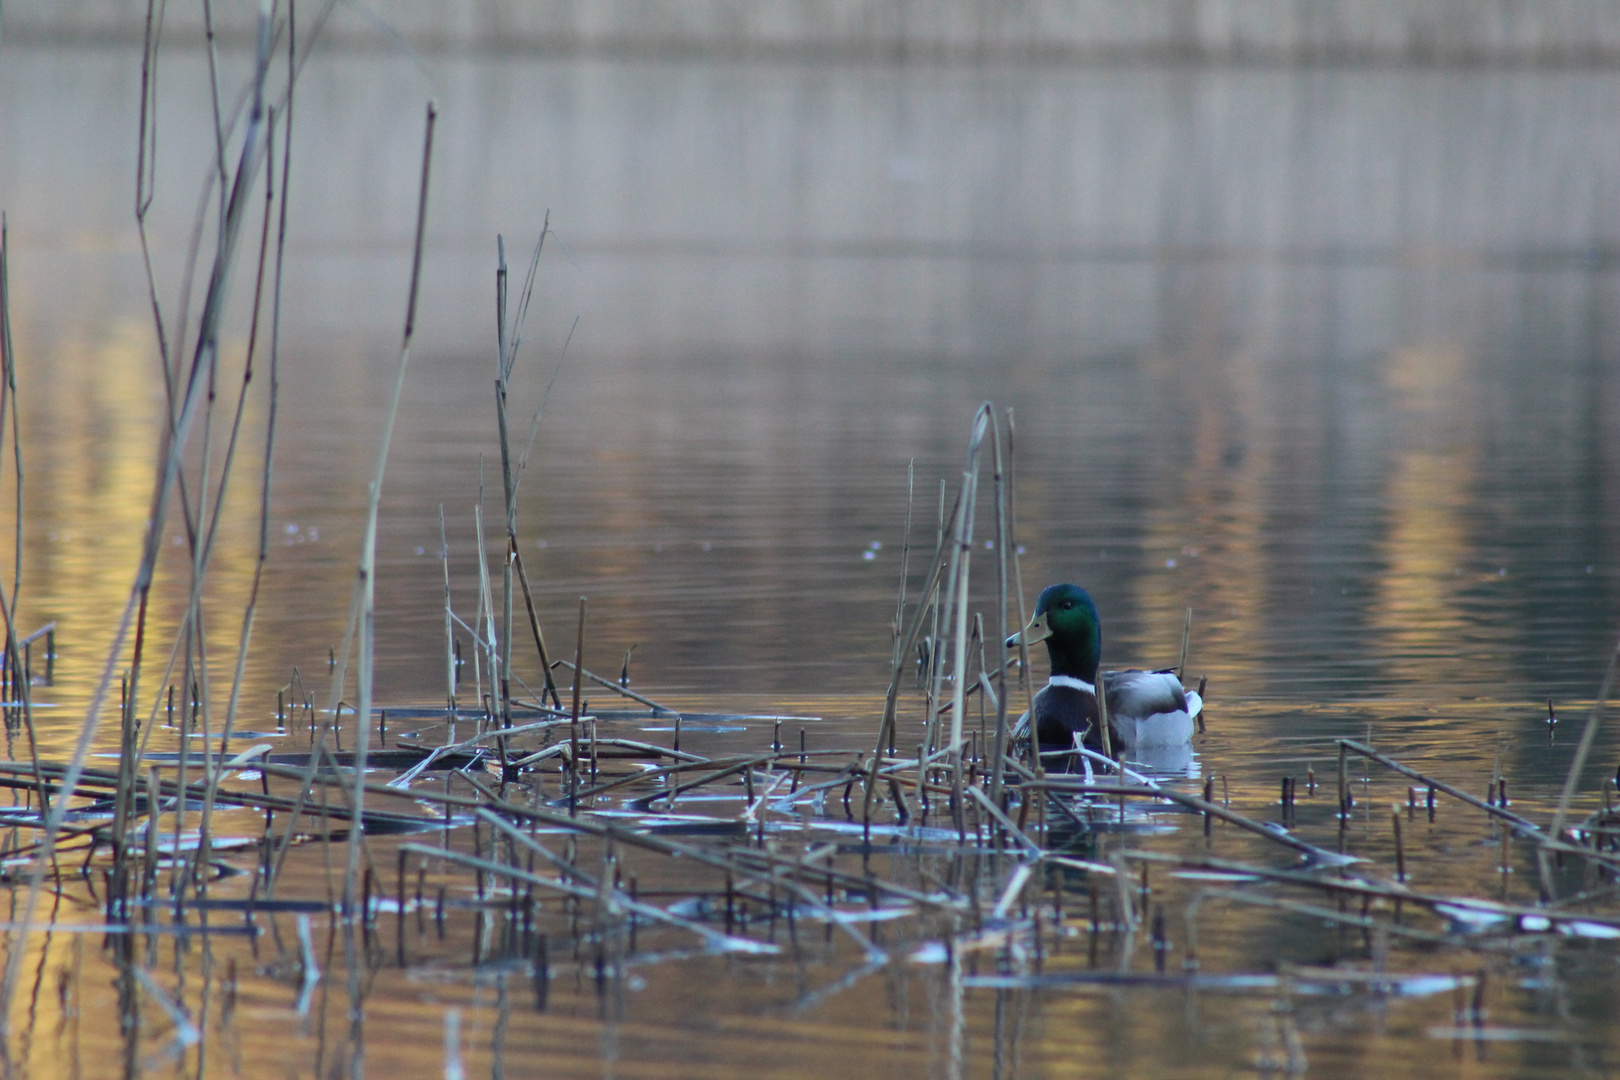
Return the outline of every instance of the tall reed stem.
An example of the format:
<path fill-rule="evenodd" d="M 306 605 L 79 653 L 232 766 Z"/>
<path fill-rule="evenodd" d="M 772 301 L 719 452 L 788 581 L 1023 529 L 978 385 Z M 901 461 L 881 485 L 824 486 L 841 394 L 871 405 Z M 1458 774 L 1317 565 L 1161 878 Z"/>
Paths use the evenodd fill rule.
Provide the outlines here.
<path fill-rule="evenodd" d="M 357 675 L 359 687 L 355 745 L 354 784 L 351 804 L 356 826 L 350 830 L 343 896 L 345 911 L 354 912 L 363 830 L 364 784 L 373 698 L 375 626 L 375 581 L 377 524 L 381 492 L 390 445 L 411 350 L 416 319 L 429 188 L 436 109 L 431 102 L 427 105 L 419 193 L 407 311 L 391 396 L 382 431 L 373 477 L 368 490 L 367 517 L 355 590 L 361 609 L 359 663 Z M 335 690 L 341 693 L 341 676 Z"/>

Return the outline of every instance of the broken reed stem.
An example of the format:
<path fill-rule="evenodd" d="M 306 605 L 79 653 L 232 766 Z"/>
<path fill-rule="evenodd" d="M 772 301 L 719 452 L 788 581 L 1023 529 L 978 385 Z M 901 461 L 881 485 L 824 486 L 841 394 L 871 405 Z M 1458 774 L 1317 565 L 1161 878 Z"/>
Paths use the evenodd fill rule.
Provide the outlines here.
<path fill-rule="evenodd" d="M 1005 655 L 1005 643 L 1008 636 L 1007 614 L 1008 574 L 1008 557 L 1007 544 L 1009 532 L 1007 494 L 1000 427 L 993 407 L 985 403 L 992 426 L 993 472 L 997 560 L 997 599 L 998 633 L 995 649 L 998 656 L 998 672 L 1005 674 L 1005 666 L 999 659 Z M 1002 677 L 996 696 L 996 723 L 992 753 L 990 800 L 999 815 L 1001 803 L 1008 730 L 1007 681 Z"/>
<path fill-rule="evenodd" d="M 518 478 L 511 452 L 507 408 L 508 389 L 539 261 L 549 226 L 549 211 L 530 263 L 516 320 L 509 328 L 507 313 L 508 282 L 503 237 L 497 236 L 498 257 L 496 303 L 498 356 L 495 388 L 497 423 L 501 456 L 506 532 L 508 543 L 507 559 L 503 562 L 500 681 L 502 726 L 511 726 L 510 678 L 512 641 L 514 561 L 518 547 L 516 526 Z"/>
<path fill-rule="evenodd" d="M 965 555 L 963 537 L 966 519 L 971 516 L 973 495 L 967 483 L 968 474 L 964 472 L 962 485 L 959 490 L 958 512 L 953 518 L 946 556 L 946 571 L 941 583 L 943 592 L 937 607 L 940 621 L 944 622 L 947 634 L 965 642 L 965 635 L 955 635 L 956 594 L 962 578 L 961 564 Z M 936 706 L 942 697 L 947 673 L 939 658 L 941 651 L 939 637 L 936 633 L 931 652 L 935 660 L 930 671 L 931 682 L 930 703 Z M 931 709 L 928 715 L 925 743 L 932 750 L 943 747 L 939 736 L 939 712 Z M 959 731 L 959 715 L 953 691 L 951 702 L 952 732 Z M 943 748 L 954 749 L 954 741 Z"/>
<path fill-rule="evenodd" d="M 573 678 L 571 691 L 570 726 L 571 751 L 569 764 L 571 776 L 575 778 L 570 784 L 577 783 L 579 768 L 579 721 L 581 713 L 581 687 L 583 642 L 585 633 L 587 598 L 581 595 L 580 599 L 576 638 L 576 652 L 573 667 Z"/>
<path fill-rule="evenodd" d="M 1040 781 L 1026 781 L 1020 785 L 1021 789 L 1095 795 L 1134 796 L 1163 799 L 1227 822 L 1245 830 L 1298 851 L 1312 859 L 1330 862 L 1338 861 L 1338 856 L 1221 805 L 1166 787 L 1133 786 L 1115 783 L 1072 781 L 1049 777 Z"/>
<path fill-rule="evenodd" d="M 1028 615 L 1022 583 L 1020 555 L 1016 537 L 1016 439 L 1014 410 L 1010 407 L 1006 411 L 1008 455 L 1007 513 L 1008 533 L 1007 543 L 1011 550 L 1015 592 L 1019 608 L 1018 626 L 1022 629 L 1028 622 Z M 1031 705 L 1033 695 L 1029 671 L 1028 645 L 1020 640 L 1018 647 L 1020 682 L 1026 709 Z M 1032 737 L 1029 741 L 1029 751 L 1032 769 L 1038 778 L 1044 777 L 1045 771 L 1038 750 L 1038 741 Z"/>
<path fill-rule="evenodd" d="M 1178 681 L 1183 681 L 1190 640 L 1190 633 L 1193 617 L 1193 609 L 1189 606 L 1186 610 L 1178 663 L 1176 669 L 1176 676 Z"/>
<path fill-rule="evenodd" d="M 963 826 L 963 755 L 964 691 L 967 680 L 966 650 L 968 637 L 967 622 L 972 545 L 979 470 L 979 450 L 994 409 L 986 402 L 975 415 L 962 480 L 962 510 L 956 518 L 944 607 L 953 623 L 952 690 L 951 725 L 949 743 L 953 795 L 952 808 L 960 832 Z M 936 699 L 944 675 L 943 668 L 935 668 Z M 930 717 L 930 729 L 937 725 L 937 717 Z"/>
<path fill-rule="evenodd" d="M 541 694 L 541 702 L 543 706 L 545 693 L 550 692 L 553 707 L 561 709 L 560 698 L 552 674 L 552 665 L 549 659 L 520 553 L 514 545 L 511 554 L 523 594 L 531 630 L 543 670 L 543 684 Z"/>
<path fill-rule="evenodd" d="M 966 494 L 966 511 L 958 518 L 956 544 L 961 557 L 953 560 L 953 574 L 948 588 L 946 608 L 954 614 L 952 673 L 953 677 L 950 745 L 954 755 L 956 772 L 960 778 L 964 717 L 964 694 L 967 678 L 968 613 L 970 606 L 969 588 L 979 471 L 978 450 L 985 431 L 988 418 L 994 418 L 993 409 L 987 404 L 981 407 L 981 415 L 975 421 L 973 436 L 970 442 L 968 467 L 964 471 L 962 480 Z"/>
<path fill-rule="evenodd" d="M 1100 739 L 1104 756 L 1113 761 L 1114 755 L 1111 743 L 1110 719 L 1104 673 L 1099 656 L 1099 663 L 1094 678 L 1099 717 Z M 1031 740 L 1037 742 L 1032 723 Z"/>
<path fill-rule="evenodd" d="M 507 269 L 504 251 L 504 238 L 497 235 L 498 254 L 496 304 L 498 353 L 495 386 L 497 428 L 501 459 L 507 548 L 503 561 L 499 681 L 492 684 L 499 691 L 501 726 L 510 727 L 510 673 L 513 594 L 513 571 L 512 554 L 516 547 L 516 498 L 506 410 L 507 384 L 509 373 L 507 334 Z"/>
<path fill-rule="evenodd" d="M 1489 915 L 1511 918 L 1526 917 L 1550 920 L 1555 926 L 1564 921 L 1586 921 L 1608 926 L 1616 925 L 1616 920 L 1585 911 L 1555 912 L 1544 906 L 1517 905 L 1467 896 L 1413 890 L 1398 884 L 1380 881 L 1359 875 L 1341 877 L 1323 874 L 1307 869 L 1274 868 L 1257 863 L 1212 856 L 1187 857 L 1179 854 L 1132 849 L 1119 852 L 1123 859 L 1193 870 L 1210 870 L 1226 874 L 1238 874 L 1326 893 L 1361 897 L 1365 900 L 1384 899 L 1419 906 L 1432 910 L 1439 906 L 1461 906 Z M 1502 941 L 1505 949 L 1517 952 L 1522 939 L 1510 935 Z M 1469 948 L 1485 948 L 1485 942 L 1471 937 Z M 1444 940 L 1451 945 L 1459 944 L 1454 936 Z"/>
<path fill-rule="evenodd" d="M 441 541 L 440 556 L 443 573 L 445 672 L 446 675 L 447 715 L 449 723 L 453 729 L 457 708 L 457 676 L 454 639 L 452 598 L 449 565 L 449 553 L 443 503 L 439 507 L 439 528 Z"/>
<path fill-rule="evenodd" d="M 0 580 L 0 613 L 5 625 L 4 660 L 11 668 L 11 681 L 18 699 L 27 737 L 41 813 L 48 813 L 50 806 L 40 767 L 36 733 L 32 714 L 30 674 L 22 660 L 14 619 L 20 591 L 22 537 L 22 505 L 23 471 L 17 422 L 20 406 L 17 398 L 14 349 L 9 302 L 9 228 L 4 214 L 0 212 L 0 431 L 4 428 L 8 410 L 12 421 L 12 453 L 15 473 L 14 548 L 16 559 L 11 593 L 9 599 Z"/>
<path fill-rule="evenodd" d="M 491 694 L 498 694 L 505 674 L 499 670 L 498 653 L 499 648 L 487 554 L 487 544 L 482 515 L 484 490 L 482 457 L 480 460 L 478 498 L 474 508 L 475 534 L 479 567 L 479 614 L 475 621 L 475 634 L 480 638 L 475 655 L 481 651 L 487 663 Z M 478 725 L 481 732 L 489 711 L 484 706 L 485 700 L 481 683 L 478 687 L 479 715 Z"/>
<path fill-rule="evenodd" d="M 1620 663 L 1620 640 L 1617 640 L 1615 648 L 1611 654 L 1598 694 L 1584 729 L 1575 754 L 1571 762 L 1549 832 L 1553 838 L 1560 839 L 1579 778 L 1596 737 L 1605 703 L 1612 689 L 1617 667 Z"/>
<path fill-rule="evenodd" d="M 1479 799 L 1459 789 L 1409 767 L 1355 740 L 1339 739 L 1342 756 L 1346 750 L 1377 762 L 1405 776 L 1423 783 L 1487 813 L 1512 824 L 1517 830 L 1538 838 L 1546 839 L 1547 835 L 1534 823 L 1512 812 Z M 1345 769 L 1341 767 L 1341 791 L 1347 791 Z"/>
<path fill-rule="evenodd" d="M 1392 827 L 1396 858 L 1397 881 L 1402 883 L 1406 882 L 1406 863 L 1404 847 L 1403 828 L 1401 818 L 1400 807 L 1397 805 L 1392 808 Z"/>
<path fill-rule="evenodd" d="M 941 641 L 940 628 L 942 615 L 940 605 L 941 597 L 940 586 L 937 581 L 931 590 L 919 599 L 921 608 L 929 613 L 930 619 L 929 635 L 926 639 L 927 653 L 921 683 L 926 686 L 927 696 L 924 716 L 930 720 L 939 712 L 934 675 L 941 661 Z M 960 509 L 954 506 L 948 527 L 946 509 L 947 481 L 942 477 L 939 481 L 936 516 L 936 553 L 945 553 L 948 536 L 947 528 L 954 529 L 955 515 Z M 932 740 L 934 728 L 926 726 L 927 739 Z M 931 752 L 935 747 L 930 740 L 928 744 Z"/>
<path fill-rule="evenodd" d="M 1349 807 L 1348 752 L 1348 746 L 1341 739 L 1338 749 L 1337 791 L 1338 807 L 1338 815 L 1341 831 L 1347 826 Z"/>
<path fill-rule="evenodd" d="M 515 882 L 542 887 L 582 899 L 598 899 L 601 888 L 573 884 L 561 878 L 550 878 L 527 872 L 517 867 L 448 850 L 408 842 L 400 847 L 401 852 L 452 862 Z M 713 945 L 723 949 L 738 948 L 753 952 L 773 951 L 750 939 L 740 938 L 713 930 L 701 923 L 691 921 L 672 914 L 657 906 L 633 901 L 628 895 L 614 891 L 611 902 L 642 917 L 691 931 Z"/>
<path fill-rule="evenodd" d="M 622 696 L 646 705 L 655 712 L 676 712 L 671 707 L 665 706 L 614 681 L 595 674 L 585 669 L 579 669 L 578 675 Z M 576 665 L 568 660 L 560 659 L 552 662 L 552 667 L 564 667 L 574 671 Z"/>
<path fill-rule="evenodd" d="M 623 829 L 588 817 L 573 818 L 505 802 L 476 776 L 461 773 L 486 801 L 451 796 L 439 798 L 447 805 L 470 805 L 487 820 L 495 815 L 495 807 L 514 817 L 556 824 L 569 829 L 736 874 L 770 874 L 772 882 L 790 890 L 828 917 L 829 924 L 834 925 L 872 957 L 884 955 L 846 921 L 833 916 L 830 895 L 826 904 L 795 877 L 812 875 L 831 889 L 834 880 L 847 889 L 866 891 L 876 901 L 880 893 L 934 909 L 952 907 L 932 896 L 870 875 L 857 875 L 838 872 L 831 868 L 810 867 L 827 849 L 795 859 L 752 848 L 735 849 L 724 855 Z M 423 849 L 435 855 L 447 854 L 441 848 Z M 404 794 L 389 788 L 389 794 Z"/>
<path fill-rule="evenodd" d="M 904 617 L 908 583 L 914 501 L 914 486 L 915 458 L 908 461 L 907 480 L 907 509 L 902 538 L 901 567 L 899 578 L 896 608 L 893 622 L 891 668 L 902 668 L 905 657 L 901 652 L 905 631 Z M 891 728 L 889 735 L 889 752 L 892 756 L 895 750 L 895 733 Z"/>

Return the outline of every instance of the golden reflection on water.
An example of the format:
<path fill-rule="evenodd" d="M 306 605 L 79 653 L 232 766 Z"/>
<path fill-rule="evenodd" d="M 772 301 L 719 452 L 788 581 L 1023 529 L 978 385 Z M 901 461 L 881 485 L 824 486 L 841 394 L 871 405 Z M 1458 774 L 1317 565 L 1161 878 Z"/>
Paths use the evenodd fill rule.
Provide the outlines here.
<path fill-rule="evenodd" d="M 40 695 L 65 707 L 41 725 L 43 739 L 54 751 L 67 747 L 105 662 L 119 618 L 128 601 L 147 528 L 165 406 L 149 326 L 131 321 L 110 323 L 94 342 L 67 337 L 22 354 L 30 357 L 19 372 L 25 491 L 23 581 L 18 629 L 24 634 L 49 621 L 57 622 L 59 690 Z M 210 677 L 229 681 L 240 619 L 256 559 L 259 474 L 262 467 L 263 407 L 250 397 L 209 569 L 204 611 L 212 642 Z M 149 619 L 152 640 L 158 641 L 156 677 L 166 660 L 166 644 L 183 617 L 191 575 L 188 544 L 178 512 L 171 509 Z M 228 363 L 219 372 L 221 410 L 213 417 L 206 450 L 211 466 L 209 491 L 202 493 L 197 485 L 204 449 L 201 437 L 187 471 L 187 498 L 211 512 L 225 455 L 234 396 Z M 132 639 L 126 639 L 118 671 L 128 664 Z M 226 342 L 222 348 L 240 355 L 246 343 Z"/>
<path fill-rule="evenodd" d="M 161 412 L 148 326 L 131 321 L 107 326 L 97 340 L 86 341 L 71 335 L 49 343 L 46 355 L 25 347 L 19 351 L 33 359 L 19 372 L 20 415 L 24 431 L 25 503 L 24 579 L 20 595 L 21 628 L 25 634 L 46 621 L 57 620 L 61 680 L 76 691 L 67 710 L 86 701 L 85 686 L 99 674 L 118 617 L 128 597 L 148 520 Z M 83 713 L 44 726 L 46 741 L 61 749 Z"/>
<path fill-rule="evenodd" d="M 1460 346 L 1397 349 L 1387 357 L 1383 379 L 1394 399 L 1394 445 L 1380 506 L 1387 525 L 1375 559 L 1379 569 L 1368 608 L 1368 632 L 1380 641 L 1390 683 L 1421 688 L 1445 684 L 1456 677 L 1456 652 L 1465 626 L 1473 639 L 1511 649 L 1512 636 L 1507 627 L 1476 624 L 1470 627 L 1456 595 L 1466 566 L 1473 562 L 1474 541 L 1467 519 L 1467 500 L 1478 484 L 1476 444 L 1453 418 L 1478 390 L 1472 355 Z"/>
<path fill-rule="evenodd" d="M 1266 628 L 1271 554 L 1268 545 L 1272 490 L 1279 480 L 1273 459 L 1277 443 L 1265 436 L 1266 418 L 1261 411 L 1273 407 L 1266 393 L 1263 357 L 1253 348 L 1241 348 L 1228 355 L 1189 358 L 1198 384 L 1177 395 L 1189 414 L 1182 437 L 1189 447 L 1173 485 L 1177 497 L 1156 501 L 1147 511 L 1144 547 L 1148 572 L 1141 575 L 1136 603 L 1143 615 L 1142 638 L 1155 649 L 1141 661 L 1154 666 L 1173 666 L 1185 624 L 1185 608 L 1194 609 L 1186 680 L 1191 685 L 1213 664 L 1241 679 L 1253 663 L 1248 651 Z M 1236 464 L 1232 461 L 1234 444 L 1247 447 Z M 1173 567 L 1184 570 L 1179 575 L 1157 572 Z"/>

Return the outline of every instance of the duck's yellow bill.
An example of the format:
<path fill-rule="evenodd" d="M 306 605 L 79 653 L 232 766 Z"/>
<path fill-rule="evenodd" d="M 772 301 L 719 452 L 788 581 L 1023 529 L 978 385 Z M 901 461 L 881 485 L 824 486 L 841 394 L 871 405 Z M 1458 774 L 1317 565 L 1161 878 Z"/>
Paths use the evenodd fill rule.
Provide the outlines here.
<path fill-rule="evenodd" d="M 1050 636 L 1051 632 L 1046 619 L 1045 613 L 1034 617 L 1028 625 L 1019 633 L 1009 637 L 1006 642 L 1006 646 L 1010 648 L 1021 644 L 1026 645 L 1032 645 L 1045 640 Z"/>

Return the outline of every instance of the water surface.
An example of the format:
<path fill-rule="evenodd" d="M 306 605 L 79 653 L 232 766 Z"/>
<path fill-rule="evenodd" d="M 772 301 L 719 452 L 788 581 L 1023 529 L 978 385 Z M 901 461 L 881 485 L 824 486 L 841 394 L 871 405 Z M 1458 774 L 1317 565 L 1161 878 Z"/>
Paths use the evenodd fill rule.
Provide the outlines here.
<path fill-rule="evenodd" d="M 298 97 L 270 560 L 244 691 L 245 723 L 266 730 L 293 669 L 324 695 L 328 652 L 342 633 L 368 480 L 403 315 L 423 100 L 441 106 L 422 312 L 382 506 L 378 676 L 389 704 L 434 704 L 445 696 L 439 510 L 445 514 L 455 608 L 470 621 L 478 603 L 473 511 L 482 477 L 487 529 L 500 521 L 492 328 L 495 233 L 520 267 L 549 210 L 552 224 L 512 403 L 521 427 L 539 403 L 577 316 L 525 478 L 518 534 L 549 641 L 571 656 L 578 597 L 589 596 L 586 666 L 616 674 L 628 648 L 636 688 L 685 708 L 802 715 L 816 746 L 868 746 L 885 687 L 911 465 L 916 542 L 930 547 L 939 481 L 957 482 L 971 412 L 985 398 L 1016 415 L 1017 525 L 1027 603 L 1046 581 L 1080 580 L 1098 597 L 1109 665 L 1174 664 L 1186 607 L 1195 610 L 1188 676 L 1209 675 L 1210 729 L 1195 750 L 1239 807 L 1274 818 L 1278 779 L 1311 770 L 1331 787 L 1336 737 L 1355 736 L 1480 794 L 1499 767 L 1524 813 L 1549 812 L 1615 635 L 1620 568 L 1620 344 L 1614 330 L 1617 78 L 1604 72 L 905 67 L 407 58 L 316 53 Z M 566 1075 L 1230 1075 L 1252 1067 L 1286 1001 L 1316 1073 L 1415 1076 L 1443 1053 L 1472 1075 L 1580 1075 L 1614 1048 L 1612 946 L 1535 941 L 1491 974 L 1491 1023 L 1528 1036 L 1453 1043 L 1451 992 L 1407 1002 L 1067 986 L 953 992 L 939 965 L 898 963 L 838 988 L 859 958 L 834 947 L 798 962 L 709 957 L 652 965 L 616 1010 L 582 977 L 537 1014 L 519 984 L 450 953 L 378 974 L 368 1002 L 367 1068 L 434 1076 L 442 1069 L 444 1005 L 461 1004 L 471 1070 L 546 1066 Z M 25 467 L 22 623 L 58 622 L 57 685 L 40 689 L 45 753 L 65 757 L 102 664 L 139 552 L 163 401 L 131 212 L 138 54 L 6 47 L 0 67 L 0 197 L 9 217 Z M 212 137 L 203 54 L 167 57 L 153 255 L 171 320 Z M 202 1069 L 216 1075 L 306 1075 L 332 1067 L 327 1025 L 295 1015 L 292 989 L 240 951 L 241 995 Z M 1371 955 L 1355 933 L 1327 950 L 1312 920 L 1237 907 L 1206 921 L 1197 946 L 1204 970 L 1253 972 Z M 214 679 L 228 680 L 256 542 L 256 441 L 232 490 L 209 598 Z M 1425 833 L 1427 885 L 1535 898 L 1527 864 L 1499 876 L 1495 835 L 1453 810 Z M 111 1044 L 85 1011 L 71 1038 L 36 1022 L 30 1067 L 66 1072 Z M 1388 807 L 1405 789 L 1384 776 L 1369 786 L 1351 844 L 1388 862 Z M 98 962 L 89 938 L 44 946 L 39 969 Z M 697 737 L 710 749 L 768 744 L 767 721 Z M 1603 734 L 1578 806 L 1590 811 L 1617 751 Z M 1166 814 L 1165 851 L 1202 851 L 1198 827 Z M 1301 809 L 1317 843 L 1334 838 L 1329 795 Z M 184 602 L 177 560 L 154 618 L 172 626 Z M 1165 886 L 1179 965 L 1189 886 Z M 1253 856 L 1265 849 L 1222 833 L 1215 854 Z M 989 559 L 974 581 L 994 635 Z M 1055 969 L 1091 970 L 1083 941 Z M 343 1027 L 341 993 L 312 1014 Z M 256 388 L 247 416 L 259 440 L 266 407 Z M 312 855 L 297 878 L 315 892 L 323 870 Z M 1152 968 L 1142 941 L 1123 963 Z M 1549 743 L 1546 700 L 1564 720 Z"/>

